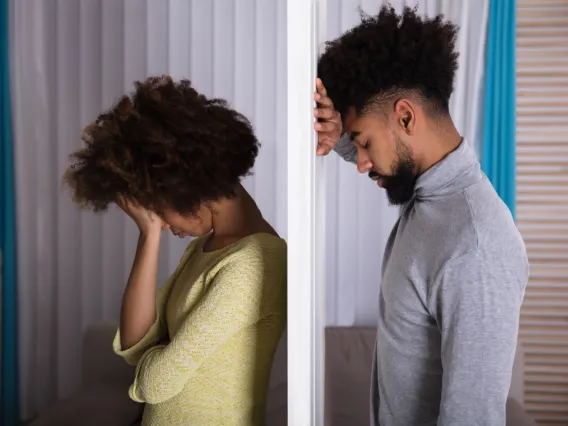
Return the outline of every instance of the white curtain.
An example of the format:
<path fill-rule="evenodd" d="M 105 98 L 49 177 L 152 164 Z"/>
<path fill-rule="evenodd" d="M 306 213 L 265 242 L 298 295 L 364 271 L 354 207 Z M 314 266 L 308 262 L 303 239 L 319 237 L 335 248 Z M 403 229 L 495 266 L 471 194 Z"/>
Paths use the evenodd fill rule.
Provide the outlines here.
<path fill-rule="evenodd" d="M 102 216 L 78 211 L 60 185 L 68 154 L 81 146 L 80 135 L 82 127 L 111 105 L 123 92 L 132 90 L 132 83 L 149 75 L 168 73 L 177 78 L 190 78 L 197 89 L 207 95 L 225 98 L 253 121 L 262 146 L 253 175 L 245 183 L 267 218 L 282 236 L 286 236 L 286 1 L 242 0 L 12 0 L 13 67 L 18 218 L 20 367 L 22 412 L 26 418 L 56 399 L 70 396 L 79 385 L 81 339 L 85 328 L 95 322 L 117 322 L 122 293 L 136 245 L 137 229 L 116 208 Z M 162 249 L 159 274 L 162 279 L 173 270 L 187 242 L 169 236 Z"/>
<path fill-rule="evenodd" d="M 398 216 L 398 209 L 388 205 L 385 194 L 364 175 L 358 175 L 356 168 L 334 156 L 328 159 L 326 206 L 327 210 L 326 224 L 327 254 L 327 317 L 329 325 L 376 325 L 378 309 L 378 294 L 380 283 L 380 271 L 385 243 Z M 459 65 L 450 106 L 452 116 L 459 131 L 479 151 L 483 78 L 488 0 L 390 0 L 391 5 L 400 12 L 404 6 L 417 6 L 421 14 L 431 17 L 441 13 L 460 26 L 460 33 L 456 48 L 460 51 Z M 358 8 L 369 14 L 377 14 L 383 0 L 328 0 L 328 39 L 333 39 L 360 22 Z"/>

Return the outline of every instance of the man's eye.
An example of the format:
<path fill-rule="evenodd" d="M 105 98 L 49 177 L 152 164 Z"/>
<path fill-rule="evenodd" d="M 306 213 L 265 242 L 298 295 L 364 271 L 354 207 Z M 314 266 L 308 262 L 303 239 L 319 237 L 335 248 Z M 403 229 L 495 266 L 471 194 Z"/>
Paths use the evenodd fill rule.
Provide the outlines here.
<path fill-rule="evenodd" d="M 362 146 L 365 150 L 368 146 L 369 145 L 369 141 L 366 141 Z"/>

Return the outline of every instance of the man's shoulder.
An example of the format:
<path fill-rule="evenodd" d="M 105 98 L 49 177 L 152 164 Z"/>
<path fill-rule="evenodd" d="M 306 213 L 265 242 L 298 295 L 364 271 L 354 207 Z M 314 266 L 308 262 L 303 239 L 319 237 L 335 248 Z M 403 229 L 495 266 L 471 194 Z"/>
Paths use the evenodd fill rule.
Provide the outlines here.
<path fill-rule="evenodd" d="M 464 253 L 476 248 L 477 240 L 477 230 L 474 216 L 466 195 L 464 191 L 431 203 L 418 204 L 417 209 L 418 223 L 417 237 L 424 233 L 423 240 L 428 242 L 429 247 L 434 250 L 432 254 L 441 261 L 446 258 L 452 257 L 457 253 Z"/>
<path fill-rule="evenodd" d="M 511 212 L 509 208 L 501 199 L 489 181 L 486 179 L 479 184 L 463 192 L 470 209 L 472 223 L 476 230 L 478 250 L 487 251 L 493 251 L 500 252 L 504 250 L 507 251 L 516 248 L 524 252 L 524 243 Z"/>
<path fill-rule="evenodd" d="M 450 238 L 459 239 L 459 243 L 466 245 L 468 249 L 481 249 L 507 241 L 511 243 L 519 244 L 522 240 L 510 210 L 499 196 L 490 182 L 486 178 L 458 193 L 436 204 L 436 214 L 441 219 L 435 220 L 438 231 L 446 228 Z"/>
<path fill-rule="evenodd" d="M 428 255 L 429 261 L 434 267 L 443 265 L 451 259 L 475 252 L 498 253 L 511 250 L 518 252 L 521 257 L 525 254 L 525 246 L 510 211 L 497 194 L 488 180 L 484 179 L 464 190 L 451 196 L 433 203 L 427 203 L 417 207 L 419 217 L 417 229 L 413 229 L 413 235 L 424 242 L 427 246 L 417 242 Z"/>

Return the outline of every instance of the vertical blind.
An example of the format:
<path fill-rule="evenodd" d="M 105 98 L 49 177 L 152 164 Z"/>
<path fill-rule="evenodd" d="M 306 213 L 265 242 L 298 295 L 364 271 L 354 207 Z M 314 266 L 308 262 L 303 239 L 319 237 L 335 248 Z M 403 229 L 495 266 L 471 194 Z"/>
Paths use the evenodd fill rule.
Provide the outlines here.
<path fill-rule="evenodd" d="M 531 267 L 530 279 L 521 316 L 520 336 L 525 352 L 525 389 L 524 396 L 526 407 L 540 425 L 568 425 L 568 123 L 565 118 L 568 113 L 568 0 L 518 0 L 517 44 L 517 223 L 525 241 Z"/>

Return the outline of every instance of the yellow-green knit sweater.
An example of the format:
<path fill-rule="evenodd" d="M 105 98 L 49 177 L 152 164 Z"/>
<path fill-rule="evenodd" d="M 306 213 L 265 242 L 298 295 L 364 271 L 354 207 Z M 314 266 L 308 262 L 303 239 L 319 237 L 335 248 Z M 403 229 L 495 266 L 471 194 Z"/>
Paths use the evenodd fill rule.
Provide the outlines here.
<path fill-rule="evenodd" d="M 144 338 L 126 351 L 121 349 L 119 332 L 114 339 L 114 351 L 129 363 L 136 366 L 136 377 L 128 393 L 133 400 L 146 403 L 142 426 L 187 426 L 264 425 L 266 396 L 273 357 L 286 323 L 286 243 L 280 238 L 267 234 L 254 234 L 214 252 L 202 252 L 205 236 L 190 243 L 175 272 L 157 293 L 157 319 Z M 159 345 L 158 341 L 167 336 L 172 340 L 168 345 Z"/>

